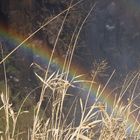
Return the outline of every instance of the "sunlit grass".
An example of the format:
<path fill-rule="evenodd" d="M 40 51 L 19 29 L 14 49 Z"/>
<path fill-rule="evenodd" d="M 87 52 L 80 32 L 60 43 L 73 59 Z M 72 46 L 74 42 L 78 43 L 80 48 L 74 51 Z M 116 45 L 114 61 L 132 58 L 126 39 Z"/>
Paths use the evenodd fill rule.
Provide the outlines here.
<path fill-rule="evenodd" d="M 74 112 L 78 109 L 74 101 L 66 107 L 67 111 L 64 111 L 65 107 L 64 101 L 67 91 L 69 87 L 74 85 L 74 81 L 63 80 L 65 74 L 58 74 L 58 72 L 54 72 L 53 74 L 48 77 L 47 81 L 44 81 L 44 79 L 38 75 L 39 79 L 44 83 L 44 96 L 52 94 L 50 101 L 51 106 L 47 106 L 46 102 L 46 109 L 43 110 L 41 106 L 38 113 L 36 117 L 36 111 L 38 107 L 38 103 L 33 105 L 31 109 L 22 111 L 22 107 L 25 102 L 26 105 L 27 96 L 26 98 L 21 106 L 17 112 L 13 110 L 12 104 L 9 99 L 8 91 L 5 93 L 1 93 L 1 105 L 0 109 L 1 119 L 0 118 L 1 129 L 0 131 L 1 139 L 8 139 L 6 140 L 15 139 L 30 139 L 33 137 L 37 140 L 44 140 L 48 139 L 55 140 L 69 139 L 70 140 L 77 139 L 77 140 L 81 139 L 85 140 L 96 139 L 102 140 L 111 139 L 117 140 L 130 139 L 133 137 L 133 139 L 137 140 L 139 136 L 139 125 L 136 125 L 138 120 L 139 114 L 135 118 L 135 122 L 131 122 L 134 124 L 130 124 L 130 119 L 134 112 L 138 112 L 139 106 L 132 107 L 135 98 L 129 100 L 128 104 L 123 104 L 120 98 L 122 98 L 121 93 L 119 98 L 114 99 L 114 104 L 111 112 L 107 112 L 110 107 L 107 103 L 102 103 L 100 100 L 101 93 L 99 88 L 98 98 L 93 104 L 90 108 L 87 108 L 83 100 L 79 98 L 77 103 L 80 103 L 81 116 L 74 115 L 68 112 Z M 75 125 L 75 117 L 79 117 L 80 120 L 78 125 Z M 50 93 L 47 93 L 47 89 L 50 89 Z M 70 116 L 71 122 L 67 121 Z M 48 109 L 50 113 L 47 117 Z M 43 102 L 44 98 L 40 101 Z M 72 108 L 70 107 L 75 106 Z"/>

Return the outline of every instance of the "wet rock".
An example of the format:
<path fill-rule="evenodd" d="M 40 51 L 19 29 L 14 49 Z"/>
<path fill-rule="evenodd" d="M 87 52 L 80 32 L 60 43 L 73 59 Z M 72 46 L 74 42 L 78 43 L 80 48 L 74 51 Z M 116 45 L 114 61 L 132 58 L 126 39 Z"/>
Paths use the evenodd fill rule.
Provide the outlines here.
<path fill-rule="evenodd" d="M 87 43 L 88 45 L 91 49 L 93 57 L 95 60 L 106 59 L 111 67 L 112 71 L 115 68 L 119 76 L 120 75 L 124 75 L 124 76 L 129 72 L 139 69 L 139 60 L 140 58 L 136 50 L 140 50 L 139 43 L 135 37 L 134 37 L 137 32 L 140 32 L 138 23 L 137 18 L 136 19 L 134 12 L 132 15 L 132 12 L 125 8 L 127 6 L 122 4 L 124 3 L 120 1 L 114 1 L 109 3 L 105 6 L 101 8 L 102 9 L 98 8 L 97 9 L 91 18 L 94 22 L 90 23 L 90 25 L 87 29 Z M 129 12 L 131 16 L 127 16 Z M 123 5 L 124 7 L 121 6 Z"/>

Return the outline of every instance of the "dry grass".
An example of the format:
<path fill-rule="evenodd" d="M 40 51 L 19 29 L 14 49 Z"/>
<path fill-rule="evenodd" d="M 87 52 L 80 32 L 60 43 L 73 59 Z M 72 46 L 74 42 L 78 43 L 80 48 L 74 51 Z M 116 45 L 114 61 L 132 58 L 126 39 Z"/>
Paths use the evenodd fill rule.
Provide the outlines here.
<path fill-rule="evenodd" d="M 118 140 L 131 139 L 138 140 L 139 134 L 139 125 L 136 125 L 138 116 L 136 116 L 134 124 L 130 124 L 130 119 L 135 111 L 138 112 L 139 107 L 138 106 L 132 109 L 133 101 L 134 103 L 134 98 L 129 100 L 128 104 L 122 104 L 120 99 L 121 94 L 117 100 L 114 100 L 114 105 L 112 111 L 108 113 L 109 106 L 108 108 L 108 103 L 104 104 L 100 102 L 100 98 L 101 94 L 104 94 L 100 90 L 100 85 L 98 90 L 97 99 L 93 104 L 88 110 L 88 112 L 84 102 L 80 98 L 80 107 L 82 112 L 81 117 L 75 116 L 81 118 L 79 125 L 75 126 L 74 121 L 76 118 L 73 117 L 70 123 L 67 123 L 67 119 L 72 116 L 69 112 L 71 111 L 71 107 L 73 103 L 67 108 L 68 112 L 65 114 L 64 110 L 65 106 L 64 101 L 67 91 L 69 87 L 74 85 L 75 79 L 71 80 L 73 81 L 64 80 L 65 74 L 60 74 L 59 75 L 57 71 L 48 77 L 47 81 L 43 81 L 45 80 L 39 76 L 38 76 L 41 81 L 44 85 L 44 90 L 42 95 L 47 96 L 47 89 L 51 90 L 52 97 L 51 102 L 51 111 L 49 117 L 46 117 L 48 107 L 43 111 L 39 103 L 33 106 L 34 110 L 31 117 L 30 115 L 30 120 L 33 119 L 33 120 L 28 129 L 28 131 L 24 132 L 25 130 L 20 131 L 16 128 L 19 124 L 18 119 L 26 119 L 21 117 L 24 114 L 26 116 L 25 114 L 30 114 L 29 110 L 25 111 L 22 111 L 22 107 L 28 97 L 25 99 L 18 112 L 15 112 L 12 107 L 12 103 L 9 100 L 8 89 L 6 93 L 1 93 L 1 100 L 3 105 L 0 108 L 1 112 L 3 109 L 3 114 L 5 126 L 3 130 L 1 130 L 1 140 L 6 139 L 6 140 L 21 139 L 25 139 L 40 140 L 44 140 L 48 139 L 53 140 L 88 140 L 95 139 L 104 140 L 108 139 L 113 140 Z M 40 102 L 43 102 L 44 98 L 45 97 L 41 97 Z M 74 111 L 78 109 L 75 104 Z M 29 123 L 27 118 L 25 123 Z M 26 134 L 26 139 L 25 137 Z"/>

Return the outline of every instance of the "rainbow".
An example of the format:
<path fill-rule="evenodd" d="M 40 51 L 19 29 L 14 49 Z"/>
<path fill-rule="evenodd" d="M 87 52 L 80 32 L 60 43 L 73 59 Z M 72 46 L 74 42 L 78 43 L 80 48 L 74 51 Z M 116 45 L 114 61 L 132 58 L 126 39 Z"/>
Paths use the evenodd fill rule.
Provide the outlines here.
<path fill-rule="evenodd" d="M 30 41 L 31 42 L 27 42 L 23 44 L 25 45 L 20 46 L 26 50 L 33 50 L 34 54 L 35 54 L 39 55 L 42 59 L 46 61 L 46 63 L 48 63 L 52 52 L 49 48 L 50 47 L 45 46 L 45 44 L 41 45 L 43 46 L 38 46 L 34 44 L 34 43 Z M 13 43 L 16 44 L 20 44 L 23 40 L 27 39 L 26 38 L 22 36 L 17 34 L 13 31 L 10 31 L 10 33 L 6 33 L 8 32 L 3 28 L 1 28 L 0 31 L 0 37 L 4 38 L 5 40 L 9 40 Z M 110 109 L 111 108 L 112 108 L 114 103 L 114 99 L 113 95 L 110 94 L 112 90 L 106 89 L 101 96 L 101 100 L 105 102 L 106 102 Z M 80 66 L 78 65 L 72 64 L 71 66 L 70 73 L 69 71 L 70 76 L 74 76 L 76 74 L 85 74 L 86 72 L 86 70 Z M 92 87 L 90 93 L 92 94 L 89 96 L 91 99 L 91 103 L 96 96 L 96 95 L 99 85 L 100 82 L 96 83 L 98 84 L 92 84 Z M 131 115 L 129 118 L 128 124 L 131 125 L 135 122 L 136 122 L 136 127 L 140 126 L 139 125 L 139 122 L 135 120 L 135 115 Z M 86 92 L 84 92 L 85 96 L 84 94 L 83 97 L 87 98 L 88 91 L 91 85 L 91 83 L 87 83 L 89 82 L 85 83 L 84 82 L 83 86 Z M 61 69 L 63 66 L 63 58 L 58 58 L 57 64 Z M 55 55 L 58 57 L 56 53 Z M 76 68 L 76 72 L 75 70 Z"/>

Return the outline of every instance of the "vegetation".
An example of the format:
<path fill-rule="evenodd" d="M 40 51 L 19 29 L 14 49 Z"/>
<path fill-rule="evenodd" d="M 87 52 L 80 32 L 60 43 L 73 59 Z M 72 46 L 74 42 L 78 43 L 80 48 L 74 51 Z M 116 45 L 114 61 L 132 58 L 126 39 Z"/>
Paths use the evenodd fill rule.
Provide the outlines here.
<path fill-rule="evenodd" d="M 139 112 L 135 119 L 133 123 L 134 124 L 130 124 L 130 119 L 132 116 L 140 108 L 137 106 L 133 107 L 135 98 L 132 93 L 132 97 L 126 105 L 122 104 L 121 100 L 129 87 L 135 80 L 139 74 L 138 72 L 134 77 L 122 91 L 119 98 L 114 99 L 113 107 L 111 112 L 108 111 L 110 106 L 108 103 L 104 103 L 99 100 L 105 90 L 100 88 L 99 84 L 96 97 L 96 101 L 88 108 L 82 99 L 78 99 L 80 104 L 81 112 L 81 116 L 72 115 L 71 113 L 77 112 L 77 106 L 73 101 L 66 109 L 65 106 L 66 104 L 64 100 L 67 95 L 67 90 L 70 86 L 74 86 L 74 82 L 78 82 L 74 76 L 72 81 L 68 81 L 64 73 L 59 74 L 57 71 L 53 73 L 44 79 L 38 75 L 38 79 L 39 78 L 43 84 L 40 98 L 38 103 L 33 103 L 29 97 L 29 96 L 26 97 L 17 111 L 14 111 L 14 107 L 9 99 L 10 98 L 9 93 L 8 86 L 4 83 L 4 89 L 1 94 L 0 121 L 0 132 L 1 140 L 5 139 L 8 140 L 18 139 L 44 140 L 48 139 L 55 140 L 71 140 L 75 139 L 80 140 L 89 140 L 93 139 L 106 140 L 106 139 L 117 140 L 131 139 L 138 140 L 139 136 L 139 127 L 140 127 L 137 123 L 139 116 Z M 47 102 L 46 109 L 41 108 L 41 105 L 46 96 L 49 96 L 50 92 L 53 95 L 50 98 L 50 102 Z M 80 123 L 77 125 L 75 125 L 76 116 L 80 118 Z M 29 108 L 23 108 L 24 104 L 29 105 Z M 135 92 L 135 86 L 132 91 Z M 91 87 L 93 83 L 91 80 Z M 82 82 L 86 82 L 86 80 Z M 68 120 L 72 120 L 69 122 Z"/>
<path fill-rule="evenodd" d="M 0 106 L 0 140 L 22 140 L 20 139 L 28 140 L 95 140 L 137 140 L 140 138 L 139 111 L 139 107 L 135 103 L 136 97 L 137 99 L 139 95 L 137 89 L 140 76 L 139 72 L 132 74 L 129 79 L 126 78 L 122 87 L 117 90 L 113 90 L 120 93 L 114 94 L 114 98 L 115 99 L 111 98 L 112 102 L 112 106 L 107 102 L 110 97 L 110 95 L 114 93 L 112 90 L 105 99 L 101 99 L 106 92 L 107 87 L 115 71 L 110 76 L 104 86 L 96 82 L 96 78 L 100 75 L 104 74 L 104 70 L 106 70 L 106 61 L 99 63 L 95 63 L 96 67 L 92 71 L 92 79 L 85 79 L 84 74 L 81 74 L 70 77 L 70 71 L 75 48 L 77 47 L 77 42 L 82 28 L 94 7 L 94 5 L 83 21 L 80 27 L 75 29 L 77 31 L 74 32 L 68 47 L 67 48 L 67 52 L 64 58 L 63 67 L 54 71 L 50 73 L 51 69 L 51 65 L 53 62 L 57 43 L 62 31 L 65 22 L 70 10 L 72 6 L 70 6 L 66 11 L 65 9 L 65 14 L 58 32 L 53 48 L 47 68 L 45 71 L 39 66 L 39 73 L 35 72 L 36 76 L 40 81 L 41 90 L 40 91 L 40 96 L 38 102 L 36 102 L 32 99 L 32 95 L 33 91 L 27 94 L 25 98 L 21 100 L 17 107 L 16 106 L 11 99 L 11 90 L 8 84 L 7 79 L 7 72 L 5 64 L 5 60 L 24 43 L 29 39 L 34 36 L 34 34 L 44 27 L 52 21 L 64 13 L 61 13 L 43 25 L 26 39 L 24 41 L 5 57 L 4 57 L 2 62 L 4 71 L 4 81 L 1 81 L 0 86 L 0 92 L 1 97 Z M 79 86 L 89 83 L 89 88 L 87 92 L 87 96 L 86 100 L 81 97 L 77 98 L 77 97 L 71 99 L 70 104 L 68 101 L 73 94 L 74 93 L 68 93 L 69 88 L 82 88 Z M 94 84 L 97 86 L 95 100 L 89 107 L 88 105 L 88 99 L 92 91 Z M 130 97 L 126 96 L 129 91 L 131 92 Z M 126 102 L 123 102 L 126 97 L 128 98 Z M 40 76 L 39 75 L 44 72 L 44 74 Z M 133 118 L 132 123 L 130 120 Z M 78 123 L 76 122 L 78 118 Z"/>

